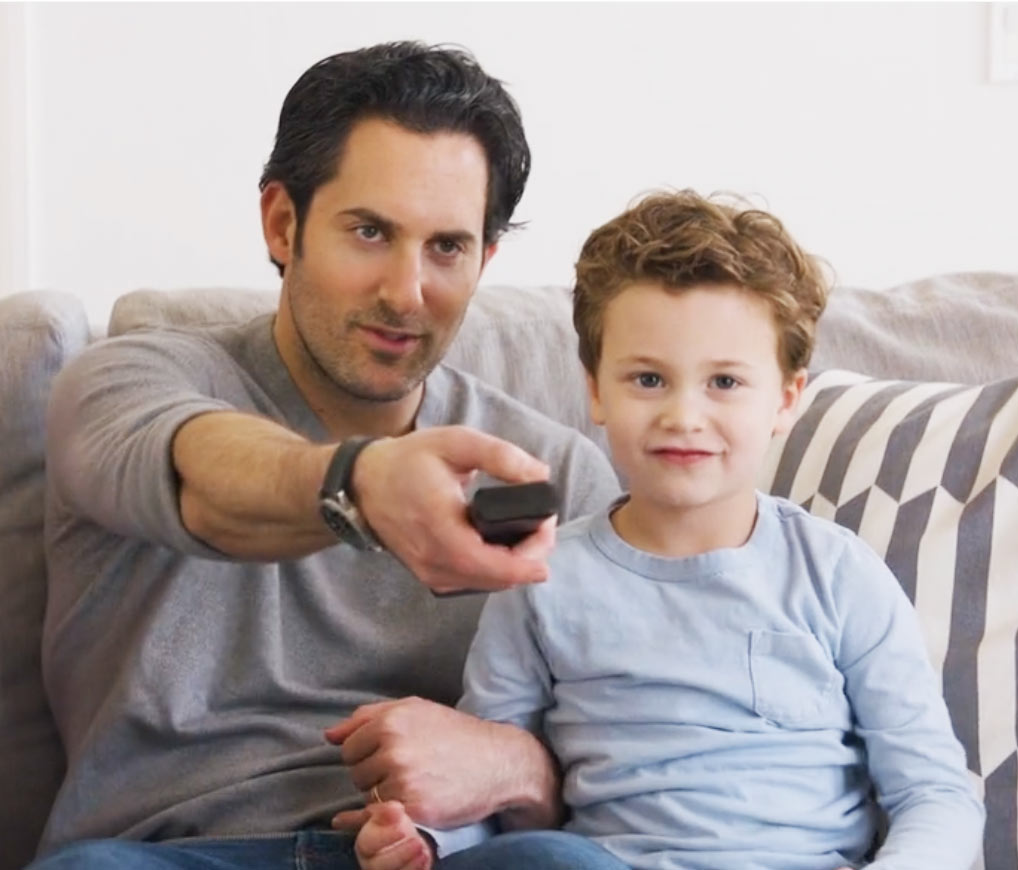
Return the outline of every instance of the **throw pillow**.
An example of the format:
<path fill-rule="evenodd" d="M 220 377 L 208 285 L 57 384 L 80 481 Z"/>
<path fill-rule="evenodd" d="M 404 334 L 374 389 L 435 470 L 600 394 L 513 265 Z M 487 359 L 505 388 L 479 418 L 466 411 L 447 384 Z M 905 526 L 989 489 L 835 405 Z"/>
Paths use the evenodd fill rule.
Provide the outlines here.
<path fill-rule="evenodd" d="M 967 753 L 969 767 L 981 787 L 988 813 L 982 866 L 996 870 L 1018 869 L 1018 700 L 1018 442 L 1018 377 L 978 386 L 881 380 L 843 371 L 827 371 L 814 376 L 806 388 L 799 419 L 790 432 L 773 445 L 760 487 L 792 500 L 812 512 L 854 530 L 884 558 L 917 608 L 931 661 L 939 671 L 955 730 Z"/>

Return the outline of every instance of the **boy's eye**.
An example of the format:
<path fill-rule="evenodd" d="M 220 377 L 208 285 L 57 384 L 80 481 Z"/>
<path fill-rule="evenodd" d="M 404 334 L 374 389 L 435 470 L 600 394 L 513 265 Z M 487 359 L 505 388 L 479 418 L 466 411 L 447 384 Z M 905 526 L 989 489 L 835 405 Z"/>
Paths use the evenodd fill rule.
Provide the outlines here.
<path fill-rule="evenodd" d="M 720 389 L 724 390 L 728 390 L 732 389 L 738 385 L 738 381 L 733 376 L 721 374 L 713 377 L 712 380 L 714 385 Z"/>
<path fill-rule="evenodd" d="M 639 387 L 651 389 L 661 386 L 663 382 L 661 376 L 653 372 L 641 372 L 636 375 L 634 379 Z"/>

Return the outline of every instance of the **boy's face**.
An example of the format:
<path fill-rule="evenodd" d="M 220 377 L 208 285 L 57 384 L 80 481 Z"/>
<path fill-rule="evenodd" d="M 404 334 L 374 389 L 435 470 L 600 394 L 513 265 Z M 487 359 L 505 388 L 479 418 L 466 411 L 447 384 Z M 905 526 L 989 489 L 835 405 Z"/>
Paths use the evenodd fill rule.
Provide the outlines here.
<path fill-rule="evenodd" d="M 665 528 L 679 518 L 726 522 L 755 516 L 755 483 L 772 436 L 790 427 L 805 379 L 805 371 L 786 381 L 779 365 L 777 332 L 768 304 L 736 286 L 706 286 L 670 292 L 656 283 L 637 283 L 623 290 L 605 310 L 601 361 L 595 378 L 589 378 L 593 421 L 605 426 L 614 459 L 629 480 L 629 519 Z"/>

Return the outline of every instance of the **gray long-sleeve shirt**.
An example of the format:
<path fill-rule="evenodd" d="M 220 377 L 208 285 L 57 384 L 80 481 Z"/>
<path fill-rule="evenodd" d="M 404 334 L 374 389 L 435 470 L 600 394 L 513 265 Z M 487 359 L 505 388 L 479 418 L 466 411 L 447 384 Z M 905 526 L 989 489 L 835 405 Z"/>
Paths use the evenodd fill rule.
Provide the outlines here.
<path fill-rule="evenodd" d="M 290 379 L 272 339 L 270 316 L 243 326 L 196 332 L 143 332 L 98 343 L 74 360 L 55 380 L 49 420 L 46 540 L 49 582 L 42 655 L 47 693 L 67 751 L 67 773 L 43 838 L 43 851 L 76 839 L 111 836 L 150 839 L 278 833 L 323 821 L 360 800 L 335 748 L 325 743 L 321 731 L 362 703 L 414 694 L 452 704 L 459 695 L 462 666 L 484 595 L 437 599 L 392 557 L 335 546 L 305 558 L 265 564 L 229 561 L 188 534 L 180 520 L 170 446 L 174 432 L 190 417 L 210 410 L 231 409 L 263 415 L 317 442 L 331 440 Z M 562 494 L 564 520 L 601 506 L 618 493 L 608 460 L 590 441 L 463 373 L 441 366 L 429 376 L 416 425 L 467 424 L 510 440 L 549 463 Z"/>

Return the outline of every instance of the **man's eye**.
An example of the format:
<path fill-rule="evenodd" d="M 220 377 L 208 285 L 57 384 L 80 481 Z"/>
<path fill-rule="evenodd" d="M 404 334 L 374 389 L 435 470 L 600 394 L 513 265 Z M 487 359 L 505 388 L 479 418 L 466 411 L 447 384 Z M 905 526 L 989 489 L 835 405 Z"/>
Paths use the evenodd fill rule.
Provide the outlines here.
<path fill-rule="evenodd" d="M 373 225 L 362 225 L 355 228 L 359 236 L 365 240 L 372 241 L 380 237 L 381 233 L 378 227 Z"/>
<path fill-rule="evenodd" d="M 662 379 L 660 375 L 652 372 L 643 372 L 636 375 L 635 382 L 641 387 L 651 389 L 656 388 L 662 385 Z"/>
<path fill-rule="evenodd" d="M 457 241 L 450 239 L 441 239 L 435 242 L 436 251 L 445 256 L 451 256 L 459 253 L 462 249 L 462 245 Z"/>

